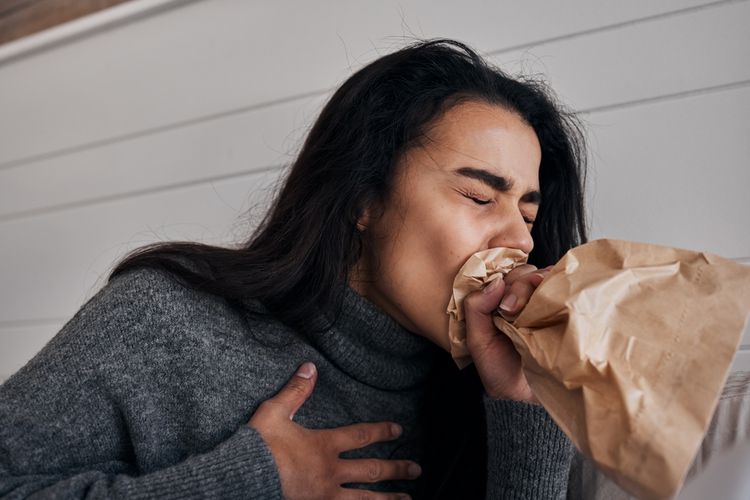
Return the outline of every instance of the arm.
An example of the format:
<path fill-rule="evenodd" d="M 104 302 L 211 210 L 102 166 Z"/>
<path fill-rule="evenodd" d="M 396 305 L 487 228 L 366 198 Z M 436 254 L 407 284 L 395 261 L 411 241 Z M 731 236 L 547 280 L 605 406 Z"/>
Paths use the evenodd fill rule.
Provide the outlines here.
<path fill-rule="evenodd" d="M 269 449 L 257 431 L 245 426 L 230 431 L 214 446 L 188 456 L 173 452 L 159 461 L 165 466 L 145 471 L 132 443 L 138 430 L 131 426 L 123 406 L 130 401 L 117 392 L 133 375 L 127 370 L 143 338 L 141 331 L 147 334 L 156 329 L 152 321 L 158 315 L 155 285 L 149 281 L 159 277 L 150 273 L 150 278 L 126 276 L 111 283 L 85 304 L 39 354 L 0 387 L 0 498 L 54 497 L 75 498 L 146 497 L 172 498 L 253 496 L 267 498 L 281 498 L 281 490 L 277 468 Z"/>
<path fill-rule="evenodd" d="M 518 315 L 535 289 L 543 280 L 547 270 L 538 270 L 533 266 L 525 265 L 512 270 L 503 280 L 497 279 L 484 289 L 467 297 L 464 303 L 467 329 L 467 344 L 486 392 L 484 399 L 488 440 L 488 471 L 487 498 L 566 498 L 568 475 L 573 454 L 573 445 L 554 422 L 543 407 L 537 404 L 522 369 L 521 360 L 511 341 L 494 327 L 492 316 L 498 309 L 509 321 Z M 512 301 L 505 301 L 511 294 L 516 298 Z"/>
<path fill-rule="evenodd" d="M 294 414 L 311 394 L 315 383 L 315 372 L 301 370 L 277 395 L 261 404 L 249 423 L 209 452 L 192 456 L 177 464 L 143 475 L 133 475 L 134 465 L 116 461 L 114 456 L 104 462 L 97 462 L 103 457 L 81 456 L 78 449 L 65 447 L 65 437 L 48 441 L 43 449 L 24 447 L 24 433 L 16 426 L 7 426 L 0 435 L 0 448 L 11 452 L 0 460 L 0 497 L 10 499 L 47 497 L 58 498 L 255 498 L 282 498 L 293 498 L 329 498 L 348 499 L 361 498 L 363 492 L 341 487 L 345 483 L 365 483 L 416 478 L 420 473 L 413 470 L 413 462 L 401 460 L 363 459 L 339 459 L 340 453 L 397 438 L 401 431 L 390 422 L 365 423 L 324 430 L 305 429 L 292 421 Z M 65 455 L 64 461 L 81 463 L 79 467 L 62 470 L 49 466 L 49 462 L 58 462 Z M 8 402 L 0 391 L 0 409 L 15 422 L 23 422 L 9 411 Z M 400 494 L 369 492 L 368 498 L 383 500 L 402 498 Z M 112 434 L 117 435 L 118 429 L 112 427 Z M 18 381 L 16 376 L 10 388 Z"/>
<path fill-rule="evenodd" d="M 488 458 L 487 498 L 540 499 L 562 499 L 566 497 L 568 475 L 574 449 L 572 444 L 547 413 L 542 406 L 525 402 L 505 400 L 493 400 L 485 394 L 484 401 L 487 422 Z"/>
<path fill-rule="evenodd" d="M 269 451 L 256 431 L 248 427 L 243 427 L 227 440 L 209 452 L 191 457 L 173 466 L 140 476 L 126 474 L 100 468 L 101 464 L 87 464 L 75 471 L 60 471 L 44 470 L 44 457 L 52 450 L 48 449 L 29 450 L 27 454 L 12 453 L 4 457 L 0 469 L 0 496 L 7 499 L 43 497 L 66 498 L 160 498 L 171 499 L 208 498 L 243 498 L 247 495 L 260 498 L 281 498 L 281 491 L 275 465 Z M 37 463 L 19 464 L 18 459 L 33 460 L 32 455 L 40 458 Z M 27 473 L 18 469 L 19 465 L 33 466 L 33 472 Z M 80 457 L 84 463 L 87 457 Z"/>

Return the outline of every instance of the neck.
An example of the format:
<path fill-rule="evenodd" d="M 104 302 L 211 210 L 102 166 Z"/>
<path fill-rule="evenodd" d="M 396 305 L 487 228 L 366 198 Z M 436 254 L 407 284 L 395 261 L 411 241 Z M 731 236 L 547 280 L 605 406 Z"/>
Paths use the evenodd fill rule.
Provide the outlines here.
<path fill-rule="evenodd" d="M 330 330 L 320 334 L 312 335 L 310 339 L 329 360 L 353 378 L 372 386 L 388 390 L 401 390 L 421 385 L 429 374 L 438 358 L 442 353 L 429 341 L 404 329 L 391 317 L 374 304 L 354 291 L 350 287 L 346 287 L 340 309 Z"/>
<path fill-rule="evenodd" d="M 437 335 L 431 332 L 425 332 L 420 330 L 406 315 L 397 304 L 390 300 L 381 292 L 381 288 L 378 284 L 376 273 L 370 272 L 369 267 L 364 264 L 361 258 L 354 267 L 349 276 L 348 283 L 349 287 L 362 297 L 363 297 L 383 311 L 403 328 L 408 331 L 425 338 L 432 342 L 444 350 L 450 352 L 450 344 L 447 335 Z"/>

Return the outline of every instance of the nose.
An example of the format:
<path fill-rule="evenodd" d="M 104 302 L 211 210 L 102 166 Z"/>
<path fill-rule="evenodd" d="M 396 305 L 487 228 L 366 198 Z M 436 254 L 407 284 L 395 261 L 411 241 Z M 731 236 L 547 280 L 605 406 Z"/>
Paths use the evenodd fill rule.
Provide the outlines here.
<path fill-rule="evenodd" d="M 498 217 L 498 223 L 489 242 L 489 248 L 499 247 L 503 247 L 519 249 L 528 254 L 532 251 L 534 244 L 529 228 L 523 216 L 519 211 L 512 214 L 507 214 L 503 217 Z"/>

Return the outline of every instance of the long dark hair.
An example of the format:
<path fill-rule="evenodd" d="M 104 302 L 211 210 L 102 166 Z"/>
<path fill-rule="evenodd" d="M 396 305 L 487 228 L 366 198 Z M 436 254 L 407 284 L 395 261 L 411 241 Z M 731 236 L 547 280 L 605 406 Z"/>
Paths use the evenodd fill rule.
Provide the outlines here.
<path fill-rule="evenodd" d="M 269 212 L 249 241 L 232 248 L 214 246 L 192 242 L 163 242 L 141 247 L 128 254 L 111 272 L 110 279 L 131 268 L 145 266 L 169 271 L 185 284 L 223 297 L 233 304 L 242 304 L 248 299 L 259 300 L 283 322 L 297 328 L 321 311 L 334 316 L 349 272 L 361 253 L 364 244 L 355 224 L 370 202 L 386 199 L 397 162 L 405 151 L 419 143 L 427 126 L 451 106 L 468 98 L 499 105 L 518 113 L 535 130 L 541 146 L 540 185 L 542 200 L 532 233 L 535 245 L 529 261 L 540 267 L 556 262 L 568 249 L 586 241 L 583 201 L 585 155 L 581 130 L 575 117 L 560 107 L 544 83 L 528 79 L 513 79 L 486 62 L 474 50 L 455 40 L 437 39 L 415 43 L 378 59 L 356 72 L 335 92 L 320 113 Z"/>

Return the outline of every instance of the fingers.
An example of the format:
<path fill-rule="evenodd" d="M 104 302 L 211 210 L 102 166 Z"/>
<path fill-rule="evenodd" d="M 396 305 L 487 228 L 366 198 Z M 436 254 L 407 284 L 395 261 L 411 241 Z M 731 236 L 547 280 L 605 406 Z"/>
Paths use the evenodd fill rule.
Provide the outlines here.
<path fill-rule="evenodd" d="M 491 313 L 496 309 L 500 297 L 494 298 L 494 305 L 488 310 L 482 308 L 484 299 L 481 292 L 476 292 L 465 299 L 464 308 L 466 327 L 466 345 L 473 359 L 486 390 L 491 394 L 495 393 L 498 384 L 504 384 L 508 376 L 506 372 L 515 372 L 520 366 L 520 357 L 513 346 L 512 341 L 506 336 L 499 333 L 493 321 Z M 493 375 L 498 371 L 504 372 L 499 376 Z M 473 302 L 478 306 L 472 306 Z"/>
<path fill-rule="evenodd" d="M 497 308 L 505 290 L 506 286 L 503 279 L 499 275 L 480 291 L 469 294 L 464 301 L 464 313 L 467 331 L 467 346 L 472 353 L 484 351 L 486 347 L 495 342 L 496 328 L 493 323 L 492 315 Z"/>
<path fill-rule="evenodd" d="M 402 493 L 372 492 L 374 491 L 346 488 L 341 488 L 339 494 L 334 498 L 337 500 L 409 500 L 412 498 L 408 494 Z"/>
<path fill-rule="evenodd" d="M 516 268 L 506 275 L 505 279 L 506 287 L 502 300 L 499 307 L 499 312 L 506 320 L 511 321 L 515 320 L 528 302 L 532 294 L 541 283 L 549 272 L 550 267 L 539 269 L 531 265 L 524 265 Z"/>
<path fill-rule="evenodd" d="M 314 364 L 310 362 L 307 362 L 302 364 L 288 383 L 272 398 L 264 402 L 261 406 L 271 408 L 275 411 L 280 412 L 291 420 L 299 409 L 313 392 L 317 376 L 317 371 Z"/>
<path fill-rule="evenodd" d="M 383 493 L 340 487 L 344 483 L 372 483 L 391 480 L 416 478 L 422 472 L 413 462 L 398 460 L 366 459 L 348 460 L 339 458 L 342 452 L 367 446 L 373 443 L 396 439 L 402 434 L 401 426 L 390 422 L 364 423 L 326 430 L 306 429 L 290 420 L 313 392 L 317 378 L 317 372 L 314 365 L 308 362 L 303 364 L 280 391 L 274 396 L 261 404 L 248 422 L 249 426 L 254 428 L 263 436 L 277 465 L 282 489 L 286 498 L 309 498 L 311 494 L 316 498 L 369 498 L 374 499 L 409 498 L 398 493 Z"/>
<path fill-rule="evenodd" d="M 516 281 L 508 290 L 499 307 L 499 312 L 505 319 L 510 321 L 514 320 L 525 306 L 536 288 L 541 282 L 543 278 L 536 274 L 530 274 L 527 278 Z"/>
<path fill-rule="evenodd" d="M 420 476 L 422 472 L 421 467 L 416 462 L 405 460 L 362 459 L 339 459 L 336 466 L 335 478 L 339 484 L 356 483 L 373 483 L 392 480 L 413 480 Z M 321 431 L 326 434 L 326 440 L 332 444 L 335 449 L 341 452 L 365 447 L 376 442 L 392 440 L 398 438 L 402 433 L 402 428 L 397 424 L 389 422 L 355 424 L 338 428 Z M 402 493 L 382 493 L 356 489 L 342 488 L 336 498 L 361 500 L 362 499 L 409 499 L 410 497 Z"/>
<path fill-rule="evenodd" d="M 327 439 L 335 449 L 341 452 L 365 447 L 373 443 L 377 442 L 393 440 L 399 437 L 402 432 L 402 427 L 395 423 L 385 422 L 380 422 L 376 423 L 362 423 L 321 431 L 325 433 Z"/>
<path fill-rule="evenodd" d="M 505 279 L 497 278 L 482 290 L 468 295 L 464 302 L 464 311 L 466 327 L 466 344 L 486 392 L 492 398 L 501 399 L 527 400 L 530 396 L 530 389 L 523 373 L 521 358 L 509 337 L 500 333 L 493 322 L 493 316 L 503 298 L 513 290 L 520 294 L 522 287 L 540 278 L 527 278 L 538 271 L 534 266 L 523 266 L 514 275 L 508 274 Z"/>
<path fill-rule="evenodd" d="M 339 475 L 338 480 L 342 483 L 373 483 L 382 481 L 397 480 L 413 480 L 420 476 L 422 472 L 421 468 L 417 463 L 407 460 L 360 459 L 342 459 L 340 462 Z"/>

